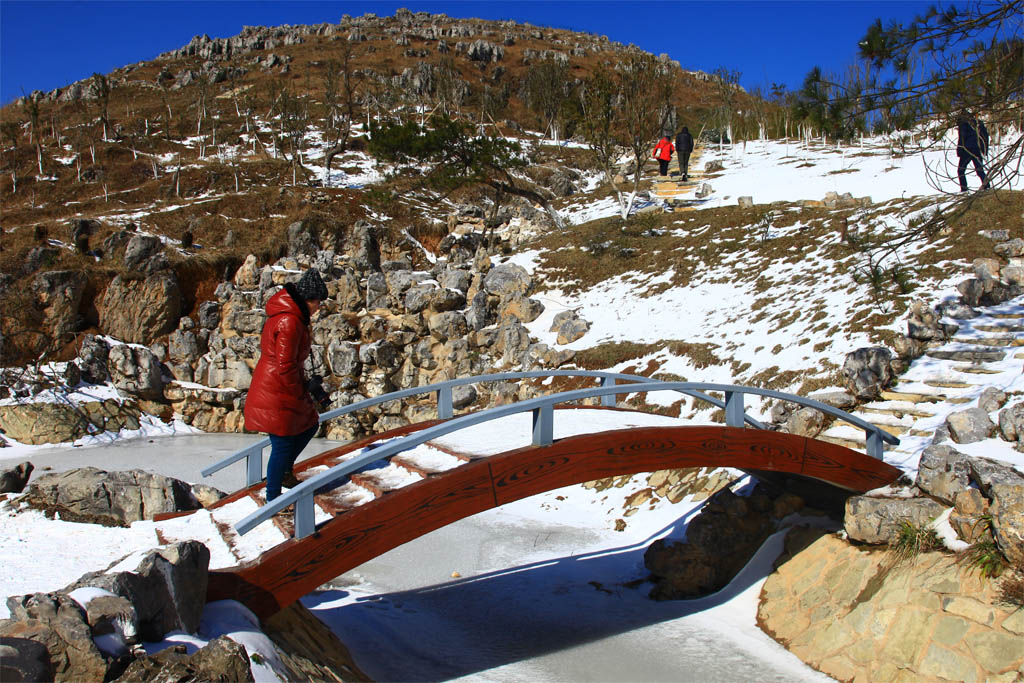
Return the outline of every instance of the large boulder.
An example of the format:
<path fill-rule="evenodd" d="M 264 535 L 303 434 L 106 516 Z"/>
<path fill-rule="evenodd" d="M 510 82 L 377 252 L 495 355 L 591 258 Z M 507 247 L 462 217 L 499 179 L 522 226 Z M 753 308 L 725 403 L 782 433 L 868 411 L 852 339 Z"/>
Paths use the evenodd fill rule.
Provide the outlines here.
<path fill-rule="evenodd" d="M 377 229 L 370 223 L 360 220 L 353 225 L 349 238 L 345 246 L 345 250 L 352 258 L 352 264 L 358 270 L 364 272 L 379 272 L 381 267 L 381 258 L 379 242 L 377 236 Z"/>
<path fill-rule="evenodd" d="M 245 290 L 251 290 L 259 287 L 260 277 L 260 269 L 258 261 L 255 255 L 249 254 L 235 273 L 233 280 L 234 285 Z"/>
<path fill-rule="evenodd" d="M 427 319 L 429 329 L 432 336 L 443 342 L 448 340 L 464 336 L 468 331 L 468 327 L 465 315 L 458 311 L 448 311 L 431 315 Z"/>
<path fill-rule="evenodd" d="M 531 344 L 531 340 L 527 330 L 517 319 L 503 325 L 498 328 L 493 347 L 494 352 L 501 355 L 500 365 L 504 367 L 514 366 L 522 362 L 523 357 Z"/>
<path fill-rule="evenodd" d="M 882 347 L 867 347 L 853 351 L 847 355 L 842 369 L 846 379 L 848 390 L 857 397 L 864 400 L 872 400 L 878 397 L 883 389 L 889 385 L 894 377 L 891 367 L 893 357 L 890 351 Z"/>
<path fill-rule="evenodd" d="M 111 347 L 108 357 L 108 367 L 113 384 L 118 390 L 147 399 L 161 399 L 163 394 L 163 381 L 160 361 L 152 351 L 145 347 L 122 344 Z"/>
<path fill-rule="evenodd" d="M 999 548 L 1015 566 L 1024 566 L 1024 476 L 1007 464 L 986 458 L 973 457 L 969 460 L 972 481 L 978 485 L 984 495 L 991 500 L 990 511 L 993 535 Z"/>
<path fill-rule="evenodd" d="M 210 387 L 225 388 L 231 388 L 246 390 L 250 387 L 252 380 L 252 372 L 246 362 L 241 358 L 237 352 L 230 348 L 225 348 L 212 356 L 209 363 L 205 384 Z"/>
<path fill-rule="evenodd" d="M 527 296 L 531 293 L 534 285 L 531 276 L 524 268 L 515 264 L 506 263 L 496 266 L 489 271 L 484 279 L 483 285 L 486 292 L 504 298 L 516 295 Z"/>
<path fill-rule="evenodd" d="M 81 317 L 79 313 L 79 307 L 89 279 L 82 271 L 50 271 L 37 274 L 32 281 L 32 290 L 44 315 L 45 324 L 53 334 L 58 336 L 75 332 L 81 327 Z"/>
<path fill-rule="evenodd" d="M 127 242 L 123 258 L 125 266 L 129 269 L 141 272 L 152 273 L 169 267 L 166 255 L 162 253 L 164 244 L 158 236 L 136 234 Z"/>
<path fill-rule="evenodd" d="M 288 226 L 287 230 L 288 256 L 294 257 L 303 255 L 313 257 L 320 249 L 320 240 L 315 230 L 304 221 L 297 221 Z"/>
<path fill-rule="evenodd" d="M 915 483 L 921 490 L 950 505 L 954 503 L 957 495 L 969 487 L 971 470 L 969 458 L 952 447 L 943 445 L 934 445 L 926 448 L 920 459 Z"/>
<path fill-rule="evenodd" d="M 138 682 L 195 681 L 228 681 L 235 682 L 254 681 L 248 655 L 244 647 L 227 636 L 223 635 L 211 641 L 205 646 L 189 655 L 185 645 L 177 645 L 137 659 L 132 662 L 119 680 Z"/>
<path fill-rule="evenodd" d="M 1020 443 L 1024 442 L 1024 400 L 1004 408 L 998 415 L 998 421 L 1000 433 L 1003 439 L 1007 441 L 1016 442 Z"/>
<path fill-rule="evenodd" d="M 963 444 L 973 443 L 984 440 L 992 436 L 996 430 L 996 426 L 991 420 L 988 413 L 980 407 L 975 407 L 952 413 L 946 419 L 946 426 L 949 430 L 950 436 L 956 443 Z"/>
<path fill-rule="evenodd" d="M 939 340 L 946 340 L 957 331 L 958 325 L 939 322 L 942 314 L 921 301 L 917 301 L 912 304 L 908 321 L 908 331 L 907 336 L 912 339 L 924 341 Z"/>
<path fill-rule="evenodd" d="M 26 461 L 16 465 L 0 465 L 0 493 L 19 493 L 24 489 L 28 482 L 34 467 L 30 462 Z"/>
<path fill-rule="evenodd" d="M 359 359 L 359 347 L 352 342 L 340 341 L 331 341 L 327 348 L 327 362 L 332 374 L 341 377 L 358 377 L 362 371 L 362 365 Z"/>
<path fill-rule="evenodd" d="M 564 321 L 559 327 L 557 333 L 556 343 L 563 345 L 569 344 L 583 337 L 590 330 L 590 323 L 582 318 L 574 317 Z"/>
<path fill-rule="evenodd" d="M 94 641 L 92 633 L 79 605 L 73 600 L 65 595 L 34 594 L 7 598 L 7 606 L 13 618 L 0 621 L 0 636 L 4 639 L 30 640 L 45 647 L 48 666 L 43 666 L 52 672 L 52 677 L 38 679 L 30 678 L 24 680 L 51 680 L 61 683 L 79 683 L 83 681 L 105 681 L 108 668 L 106 660 Z M 31 660 L 39 660 L 43 655 L 33 646 L 28 652 L 34 651 Z M 8 663 L 5 656 L 4 661 L 4 671 Z M 18 680 L 5 677 L 1 680 Z"/>
<path fill-rule="evenodd" d="M 846 532 L 851 539 L 867 544 L 887 544 L 897 537 L 903 524 L 909 523 L 916 527 L 922 527 L 932 521 L 942 513 L 944 508 L 941 504 L 928 498 L 879 497 L 877 496 L 851 496 L 846 502 L 844 524 Z"/>
<path fill-rule="evenodd" d="M 10 438 L 22 443 L 33 445 L 74 441 L 88 434 L 90 430 L 89 423 L 79 411 L 64 403 L 26 403 L 4 405 L 0 406 L 0 431 Z"/>
<path fill-rule="evenodd" d="M 825 415 L 821 411 L 814 408 L 806 407 L 795 409 L 787 417 L 783 430 L 789 433 L 812 438 L 820 434 L 824 426 Z"/>
<path fill-rule="evenodd" d="M 519 295 L 513 295 L 503 301 L 500 309 L 499 316 L 502 320 L 514 318 L 524 323 L 530 323 L 537 319 L 544 311 L 544 305 L 538 300 Z"/>
<path fill-rule="evenodd" d="M 51 514 L 59 514 L 63 520 L 115 527 L 128 527 L 134 521 L 152 519 L 157 514 L 197 509 L 201 507 L 193 495 L 189 484 L 180 480 L 140 470 L 106 472 L 93 466 L 64 472 L 42 475 L 31 482 L 25 491 L 25 501 L 31 506 Z"/>
<path fill-rule="evenodd" d="M 210 551 L 200 541 L 190 540 L 153 549 L 143 556 L 133 570 L 108 573 L 98 572 L 88 573 L 63 590 L 74 595 L 75 590 L 83 588 L 99 589 L 127 599 L 135 612 L 139 640 L 152 642 L 162 640 L 168 632 L 179 630 L 194 634 L 198 631 L 206 599 Z"/>
<path fill-rule="evenodd" d="M 48 650 L 44 644 L 25 638 L 2 636 L 0 640 L 0 680 L 7 681 L 38 681 L 55 680 L 55 673 L 51 664 Z"/>
<path fill-rule="evenodd" d="M 199 541 L 186 541 L 155 549 L 138 558 L 134 570 L 89 573 L 59 591 L 9 597 L 6 602 L 11 618 L 0 622 L 0 647 L 2 680 L 100 681 L 117 679 L 136 659 L 127 647 L 142 641 L 159 642 L 172 631 L 194 633 L 198 631 L 206 597 L 210 553 Z M 172 678 L 176 680 L 246 680 L 242 668 L 217 659 L 215 664 L 203 670 L 198 678 Z M 17 648 L 17 657 L 6 651 L 12 645 Z M 119 565 L 132 566 L 126 557 Z M 143 680 L 129 676 L 126 680 Z"/>
<path fill-rule="evenodd" d="M 89 334 L 83 338 L 76 363 L 79 367 L 83 381 L 96 384 L 107 382 L 108 373 L 109 344 L 99 337 Z"/>
<path fill-rule="evenodd" d="M 126 342 L 144 344 L 149 344 L 158 337 L 174 330 L 180 317 L 183 298 L 174 272 L 167 270 L 151 274 L 143 279 L 130 279 L 119 275 L 110 282 L 99 306 L 100 328 L 107 334 Z"/>

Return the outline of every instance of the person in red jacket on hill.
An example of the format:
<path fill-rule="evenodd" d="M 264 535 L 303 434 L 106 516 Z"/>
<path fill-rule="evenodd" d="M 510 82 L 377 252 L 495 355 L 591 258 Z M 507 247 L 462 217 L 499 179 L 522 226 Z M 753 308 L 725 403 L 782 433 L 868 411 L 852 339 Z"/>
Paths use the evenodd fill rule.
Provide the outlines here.
<path fill-rule="evenodd" d="M 668 173 L 668 165 L 673 153 L 675 149 L 673 144 L 667 135 L 661 138 L 654 150 L 653 155 L 659 162 L 659 174 L 665 177 Z"/>
<path fill-rule="evenodd" d="M 271 453 L 267 467 L 266 501 L 270 501 L 280 495 L 283 480 L 290 475 L 289 485 L 294 486 L 297 482 L 291 473 L 295 460 L 317 431 L 319 420 L 318 407 L 304 380 L 302 367 L 311 350 L 310 321 L 322 302 L 328 297 L 327 289 L 318 271 L 311 267 L 296 284 L 288 283 L 266 303 L 267 318 L 262 329 L 260 345 L 261 355 L 254 371 L 244 410 L 246 429 L 268 433 L 271 443 Z"/>

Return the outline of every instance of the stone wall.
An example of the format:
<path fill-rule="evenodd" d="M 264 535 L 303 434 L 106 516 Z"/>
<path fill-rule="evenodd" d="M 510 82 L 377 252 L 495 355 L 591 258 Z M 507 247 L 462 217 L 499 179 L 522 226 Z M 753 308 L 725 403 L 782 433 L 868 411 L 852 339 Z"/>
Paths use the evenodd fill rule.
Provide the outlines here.
<path fill-rule="evenodd" d="M 892 555 L 885 550 L 855 546 L 836 535 L 803 528 L 790 531 L 787 547 L 762 590 L 757 622 L 761 628 L 809 665 L 837 679 L 880 682 L 900 680 L 1019 681 L 1024 677 L 1024 609 L 1000 602 L 998 580 L 985 578 L 974 570 L 958 564 L 954 555 L 938 552 L 923 553 L 911 561 L 892 567 Z"/>

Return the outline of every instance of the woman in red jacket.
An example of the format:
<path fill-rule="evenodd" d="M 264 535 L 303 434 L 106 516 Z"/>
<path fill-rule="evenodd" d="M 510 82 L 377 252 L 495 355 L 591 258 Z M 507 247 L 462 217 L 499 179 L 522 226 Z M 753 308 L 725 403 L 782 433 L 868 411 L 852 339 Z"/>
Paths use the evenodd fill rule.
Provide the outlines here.
<path fill-rule="evenodd" d="M 661 138 L 654 150 L 653 155 L 659 162 L 659 174 L 665 177 L 668 173 L 668 165 L 673 153 L 675 149 L 673 144 L 667 135 Z"/>
<path fill-rule="evenodd" d="M 268 502 L 280 495 L 283 478 L 290 474 L 295 460 L 316 432 L 319 421 L 317 406 L 304 381 L 302 367 L 311 350 L 310 319 L 329 294 L 316 268 L 310 268 L 296 284 L 288 283 L 266 303 L 266 317 L 261 336 L 261 355 L 255 369 L 244 409 L 245 425 L 248 430 L 267 432 L 271 441 L 271 453 L 267 467 L 266 498 Z"/>

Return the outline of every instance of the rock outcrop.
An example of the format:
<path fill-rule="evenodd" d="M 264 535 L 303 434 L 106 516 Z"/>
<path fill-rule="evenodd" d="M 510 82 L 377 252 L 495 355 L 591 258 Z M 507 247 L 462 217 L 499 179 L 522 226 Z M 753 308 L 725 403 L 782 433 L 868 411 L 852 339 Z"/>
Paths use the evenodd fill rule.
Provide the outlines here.
<path fill-rule="evenodd" d="M 893 568 L 890 555 L 883 550 L 865 551 L 832 534 L 807 528 L 791 530 L 786 540 L 786 549 L 762 588 L 757 618 L 759 627 L 809 665 L 838 680 L 957 680 L 961 681 L 1016 680 L 1024 673 L 1024 610 L 1001 602 L 999 583 L 958 564 L 955 557 L 938 552 L 924 552 L 909 563 Z"/>
<path fill-rule="evenodd" d="M 644 554 L 645 567 L 652 573 L 655 585 L 650 596 L 658 600 L 688 598 L 709 594 L 725 586 L 747 562 L 768 535 L 774 531 L 780 519 L 804 507 L 804 501 L 792 494 L 771 495 L 766 487 L 760 484 L 749 497 L 738 496 L 727 489 L 717 492 L 687 526 L 687 540 L 683 542 L 655 541 Z"/>
<path fill-rule="evenodd" d="M 58 514 L 65 520 L 125 528 L 135 521 L 152 518 L 158 514 L 197 509 L 201 507 L 187 482 L 139 470 L 109 472 L 96 468 L 88 467 L 36 477 L 25 491 L 25 503 L 51 514 Z"/>

